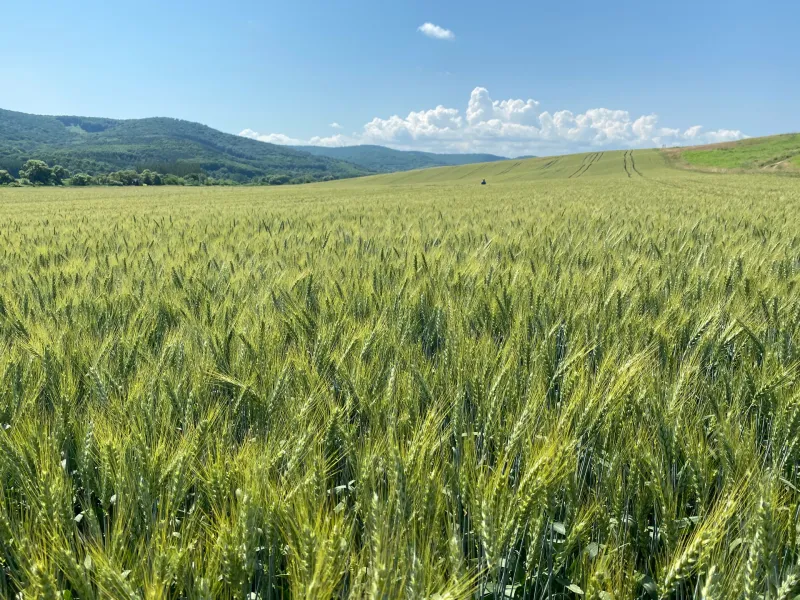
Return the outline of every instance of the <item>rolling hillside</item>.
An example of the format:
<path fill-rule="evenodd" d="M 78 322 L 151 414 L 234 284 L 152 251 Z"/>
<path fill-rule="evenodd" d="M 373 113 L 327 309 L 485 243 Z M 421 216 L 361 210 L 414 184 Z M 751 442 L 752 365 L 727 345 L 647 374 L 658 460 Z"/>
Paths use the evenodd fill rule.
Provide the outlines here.
<path fill-rule="evenodd" d="M 413 151 L 402 151 L 375 145 L 359 145 L 343 147 L 293 146 L 295 150 L 308 152 L 312 154 L 346 161 L 357 165 L 369 171 L 380 173 L 387 173 L 442 166 L 452 166 L 508 160 L 506 158 L 490 154 L 441 154 Z"/>
<path fill-rule="evenodd" d="M 204 125 L 175 119 L 157 118 L 126 120 L 64 116 L 39 116 L 0 109 L 0 169 L 6 169 L 15 174 L 27 159 L 40 159 L 52 164 L 59 164 L 74 172 L 84 172 L 94 175 L 120 170 L 148 168 L 159 172 L 180 175 L 202 171 L 214 177 L 245 181 L 276 174 L 313 180 L 351 177 L 366 174 L 370 171 L 344 161 L 220 132 Z"/>
<path fill-rule="evenodd" d="M 751 171 L 766 170 L 776 172 L 785 172 L 800 171 L 800 134 L 786 134 L 773 136 L 748 139 L 732 142 L 685 148 L 670 149 L 665 153 L 680 166 L 708 170 L 728 170 Z"/>
<path fill-rule="evenodd" d="M 64 166 L 73 173 L 82 172 L 98 175 L 121 170 L 149 170 L 182 176 L 201 172 L 212 177 L 243 182 L 266 181 L 274 177 L 301 182 L 352 178 L 370 174 L 356 185 L 459 183 L 478 183 L 485 178 L 489 184 L 560 179 L 574 180 L 602 176 L 616 176 L 631 179 L 642 177 L 650 170 L 682 169 L 723 172 L 762 172 L 800 174 L 800 134 L 789 134 L 702 146 L 666 149 L 605 151 L 559 156 L 509 159 L 489 154 L 440 154 L 398 150 L 372 145 L 331 148 L 310 146 L 280 146 L 225 133 L 200 124 L 169 118 L 122 120 L 66 116 L 39 116 L 0 109 L 0 167 L 16 175 L 26 159 L 37 159 Z"/>
<path fill-rule="evenodd" d="M 644 150 L 608 151 L 539 158 L 513 160 L 448 167 L 434 168 L 360 178 L 350 183 L 357 185 L 439 184 L 443 183 L 479 185 L 482 179 L 486 179 L 488 185 L 513 182 L 526 182 L 542 180 L 577 180 L 599 177 L 613 177 L 625 179 L 641 179 L 649 174 L 669 172 L 671 168 L 661 150 Z"/>
<path fill-rule="evenodd" d="M 606 151 L 536 158 L 524 158 L 449 167 L 432 168 L 360 178 L 352 183 L 356 185 L 451 184 L 477 185 L 485 178 L 489 185 L 502 183 L 553 180 L 575 181 L 603 177 L 618 178 L 631 180 L 680 176 L 688 171 L 735 172 L 782 174 L 800 174 L 800 134 L 789 134 L 778 136 L 752 138 L 730 143 L 680 148 Z"/>
<path fill-rule="evenodd" d="M 123 170 L 150 170 L 178 175 L 202 172 L 212 177 L 243 182 L 278 176 L 304 181 L 346 178 L 377 173 L 388 173 L 433 167 L 506 160 L 502 157 L 489 154 L 439 154 L 398 150 L 372 145 L 332 148 L 275 145 L 221 132 L 200 124 L 171 118 L 155 118 L 124 120 L 71 116 L 41 116 L 0 109 L 0 167 L 16 176 L 21 166 L 29 159 L 45 160 L 49 165 L 59 164 L 71 171 L 96 175 Z"/>

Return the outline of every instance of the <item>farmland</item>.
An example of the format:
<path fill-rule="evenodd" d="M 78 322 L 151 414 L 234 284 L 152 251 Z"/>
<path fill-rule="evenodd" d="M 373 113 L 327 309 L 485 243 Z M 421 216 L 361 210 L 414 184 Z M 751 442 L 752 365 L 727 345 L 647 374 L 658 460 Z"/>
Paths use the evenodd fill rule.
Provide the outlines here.
<path fill-rule="evenodd" d="M 290 188 L 0 188 L 0 596 L 32 598 L 253 598 L 594 598 L 793 598 L 800 590 L 800 179 L 772 174 L 710 174 L 672 169 L 660 152 L 635 150 L 447 167 Z"/>

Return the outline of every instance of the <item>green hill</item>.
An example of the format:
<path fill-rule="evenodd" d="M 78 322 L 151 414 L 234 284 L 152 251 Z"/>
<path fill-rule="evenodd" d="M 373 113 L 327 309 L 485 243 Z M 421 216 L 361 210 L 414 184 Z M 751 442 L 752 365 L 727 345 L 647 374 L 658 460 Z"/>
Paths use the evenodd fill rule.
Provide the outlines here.
<path fill-rule="evenodd" d="M 708 170 L 724 170 L 793 172 L 800 170 L 800 134 L 784 134 L 766 137 L 753 138 L 732 142 L 668 150 L 667 155 L 680 166 Z"/>
<path fill-rule="evenodd" d="M 94 175 L 127 169 L 147 169 L 180 175 L 201 171 L 213 177 L 245 181 L 276 175 L 311 180 L 352 177 L 365 174 L 370 171 L 339 159 L 316 155 L 221 132 L 200 124 L 169 118 L 154 118 L 127 120 L 65 116 L 39 116 L 0 109 L 0 167 L 15 174 L 27 159 L 41 159 L 52 165 L 59 164 L 74 172 L 84 172 Z"/>
<path fill-rule="evenodd" d="M 346 161 L 357 165 L 369 171 L 381 173 L 388 173 L 433 167 L 462 165 L 476 163 L 482 163 L 506 160 L 506 158 L 490 154 L 442 154 L 414 151 L 402 151 L 375 145 L 359 145 L 342 147 L 298 146 L 292 146 L 295 150 L 308 152 L 312 154 Z"/>

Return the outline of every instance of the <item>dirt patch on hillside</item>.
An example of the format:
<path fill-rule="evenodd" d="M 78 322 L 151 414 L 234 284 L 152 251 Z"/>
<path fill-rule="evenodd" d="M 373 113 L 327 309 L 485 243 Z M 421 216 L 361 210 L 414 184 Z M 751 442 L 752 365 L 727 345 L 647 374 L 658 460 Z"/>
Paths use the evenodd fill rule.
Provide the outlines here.
<path fill-rule="evenodd" d="M 788 164 L 796 157 L 791 157 L 782 160 L 773 164 L 766 165 L 761 168 L 764 170 L 777 170 L 785 168 L 788 168 L 792 165 Z"/>

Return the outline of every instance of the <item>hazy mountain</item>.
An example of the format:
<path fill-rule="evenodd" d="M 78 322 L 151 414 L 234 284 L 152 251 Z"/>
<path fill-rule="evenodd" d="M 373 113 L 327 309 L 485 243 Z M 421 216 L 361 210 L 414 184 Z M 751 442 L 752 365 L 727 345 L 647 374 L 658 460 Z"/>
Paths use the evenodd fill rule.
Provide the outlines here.
<path fill-rule="evenodd" d="M 445 166 L 455 166 L 467 164 L 499 161 L 507 158 L 489 154 L 441 154 L 413 151 L 401 151 L 375 145 L 358 145 L 342 147 L 292 146 L 296 150 L 304 151 L 316 155 L 347 161 L 370 171 L 382 173 L 402 171 L 432 167 Z"/>

